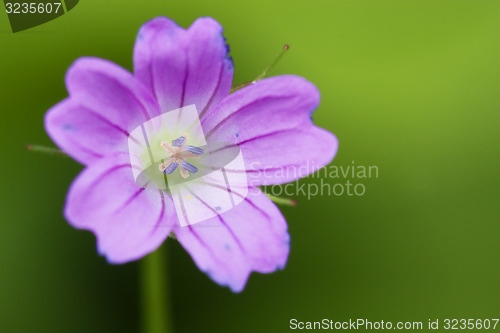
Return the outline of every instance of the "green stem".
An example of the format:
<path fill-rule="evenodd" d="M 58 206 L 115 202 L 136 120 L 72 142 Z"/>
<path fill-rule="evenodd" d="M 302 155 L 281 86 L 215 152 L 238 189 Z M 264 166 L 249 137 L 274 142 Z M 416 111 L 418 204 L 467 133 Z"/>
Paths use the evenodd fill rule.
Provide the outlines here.
<path fill-rule="evenodd" d="M 266 77 L 270 70 L 272 70 L 282 57 L 289 48 L 289 46 L 288 45 L 284 45 L 282 49 L 278 55 L 276 57 L 273 62 L 268 65 L 264 70 L 264 71 L 259 74 L 253 82 L 246 82 L 238 84 L 232 87 L 230 91 L 230 94 L 236 91 L 260 80 Z"/>
<path fill-rule="evenodd" d="M 167 333 L 172 332 L 171 327 L 171 321 L 169 304 L 168 300 L 167 273 L 167 258 L 166 247 L 162 246 L 154 252 L 143 258 L 141 261 L 142 307 L 143 324 L 142 333 Z"/>
<path fill-rule="evenodd" d="M 297 201 L 295 199 L 279 197 L 269 194 L 264 192 L 272 201 L 278 204 L 289 206 L 295 206 L 297 205 Z"/>
<path fill-rule="evenodd" d="M 272 63 L 268 65 L 260 75 L 258 75 L 254 82 L 258 81 L 264 78 L 272 68 L 276 67 L 275 66 L 280 60 L 285 53 L 289 48 L 289 46 L 288 45 L 284 45 L 282 49 L 278 55 L 276 57 Z"/>
<path fill-rule="evenodd" d="M 230 91 L 230 94 L 234 92 L 251 84 L 253 83 L 251 82 L 244 82 L 232 87 Z"/>
<path fill-rule="evenodd" d="M 38 152 L 47 154 L 52 155 L 66 156 L 68 155 L 61 150 L 57 148 L 53 147 L 48 147 L 40 145 L 27 145 L 26 148 L 29 151 Z"/>

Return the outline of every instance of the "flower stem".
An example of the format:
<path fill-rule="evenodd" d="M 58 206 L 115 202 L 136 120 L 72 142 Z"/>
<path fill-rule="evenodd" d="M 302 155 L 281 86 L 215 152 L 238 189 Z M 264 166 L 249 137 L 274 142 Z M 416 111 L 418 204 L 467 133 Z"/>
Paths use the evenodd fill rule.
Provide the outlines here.
<path fill-rule="evenodd" d="M 141 261 L 142 317 L 143 322 L 142 333 L 167 333 L 172 332 L 171 327 L 171 321 L 169 304 L 168 299 L 167 274 L 167 258 L 166 247 L 162 246 L 152 253 L 142 259 Z"/>

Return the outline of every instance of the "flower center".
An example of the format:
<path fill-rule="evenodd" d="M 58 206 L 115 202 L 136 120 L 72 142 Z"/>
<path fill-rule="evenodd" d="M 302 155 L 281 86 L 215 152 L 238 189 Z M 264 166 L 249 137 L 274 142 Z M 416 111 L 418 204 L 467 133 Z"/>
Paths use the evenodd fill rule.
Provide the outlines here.
<path fill-rule="evenodd" d="M 199 159 L 204 152 L 202 148 L 201 148 L 186 144 L 188 139 L 187 133 L 182 135 L 182 136 L 174 140 L 173 139 L 171 145 L 166 141 L 161 141 L 161 147 L 168 153 L 168 159 L 160 164 L 159 165 L 159 170 L 165 174 L 172 174 L 178 167 L 182 177 L 185 179 L 189 177 L 189 174 L 198 172 L 198 168 L 185 160 L 190 159 Z"/>

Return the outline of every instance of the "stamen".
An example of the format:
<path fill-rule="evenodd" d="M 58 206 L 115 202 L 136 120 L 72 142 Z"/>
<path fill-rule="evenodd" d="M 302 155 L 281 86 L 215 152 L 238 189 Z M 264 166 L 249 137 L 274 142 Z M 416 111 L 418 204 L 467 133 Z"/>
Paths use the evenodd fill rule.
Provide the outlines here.
<path fill-rule="evenodd" d="M 176 161 L 175 160 L 171 158 L 169 159 L 168 160 L 164 162 L 159 165 L 159 169 L 162 173 L 172 162 Z"/>
<path fill-rule="evenodd" d="M 181 166 L 180 168 L 180 172 L 181 176 L 185 179 L 189 177 L 189 172 Z"/>
<path fill-rule="evenodd" d="M 196 147 L 191 145 L 187 145 L 184 147 L 185 151 L 187 151 L 197 155 L 202 155 L 204 151 L 202 148 Z"/>
<path fill-rule="evenodd" d="M 198 168 L 188 162 L 184 161 L 182 161 L 181 164 L 182 168 L 183 168 L 192 173 L 194 173 L 198 172 Z"/>
<path fill-rule="evenodd" d="M 179 165 L 180 164 L 176 162 L 172 162 L 171 164 L 167 166 L 163 172 L 166 174 L 170 174 L 174 172 Z"/>
<path fill-rule="evenodd" d="M 190 145 L 186 145 L 188 138 L 188 134 L 183 134 L 182 136 L 172 141 L 172 146 L 164 141 L 161 144 L 164 149 L 170 154 L 170 158 L 159 165 L 159 170 L 168 175 L 171 174 L 179 167 L 180 174 L 184 178 L 188 178 L 190 174 L 198 172 L 198 168 L 184 160 L 189 159 L 199 159 L 204 152 L 202 148 Z"/>
<path fill-rule="evenodd" d="M 162 140 L 161 145 L 165 150 L 171 154 L 173 154 L 177 151 L 168 143 L 169 142 L 163 141 Z"/>
<path fill-rule="evenodd" d="M 190 153 L 192 152 L 186 151 L 182 151 L 178 156 L 183 159 L 200 159 L 201 157 L 201 155 Z"/>
<path fill-rule="evenodd" d="M 172 146 L 177 147 L 181 147 L 185 142 L 186 141 L 186 137 L 182 136 L 172 141 Z"/>

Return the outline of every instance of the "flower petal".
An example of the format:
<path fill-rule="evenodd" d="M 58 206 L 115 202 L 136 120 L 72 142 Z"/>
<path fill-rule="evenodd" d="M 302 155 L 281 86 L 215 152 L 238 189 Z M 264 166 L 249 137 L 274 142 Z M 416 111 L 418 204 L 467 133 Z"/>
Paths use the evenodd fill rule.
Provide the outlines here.
<path fill-rule="evenodd" d="M 233 70 L 232 61 L 228 56 L 228 50 L 222 33 L 223 29 L 218 22 L 210 18 L 199 18 L 188 29 L 184 29 L 168 18 L 160 17 L 152 20 L 143 25 L 139 32 L 134 49 L 134 72 L 136 77 L 146 85 L 154 93 L 164 113 L 188 105 L 195 104 L 199 114 L 202 114 L 212 106 L 216 105 L 219 101 L 229 93 L 232 82 Z"/>
<path fill-rule="evenodd" d="M 254 186 L 286 183 L 306 176 L 331 162 L 337 151 L 338 141 L 333 134 L 314 125 L 311 118 L 312 112 L 318 107 L 320 97 L 317 89 L 312 83 L 300 77 L 288 75 L 265 79 L 231 94 L 207 114 L 202 123 L 208 142 L 228 142 L 238 145 L 242 151 L 250 183 Z"/>
<path fill-rule="evenodd" d="M 179 242 L 190 254 L 198 267 L 217 283 L 228 286 L 235 292 L 242 291 L 251 272 L 269 273 L 285 267 L 289 252 L 290 239 L 287 230 L 286 222 L 279 210 L 266 195 L 256 188 L 250 188 L 248 196 L 238 206 L 211 219 L 192 225 L 175 228 L 174 232 Z M 194 199 L 204 201 L 192 192 Z"/>
<path fill-rule="evenodd" d="M 78 161 L 86 165 L 105 155 L 118 151 L 127 151 L 127 139 L 130 132 L 136 127 L 150 118 L 160 114 L 159 107 L 151 94 L 133 75 L 117 65 L 105 60 L 97 58 L 80 58 L 70 68 L 66 76 L 66 85 L 70 96 L 49 110 L 45 117 L 45 126 L 48 134 L 60 148 Z"/>
<path fill-rule="evenodd" d="M 174 225 L 178 223 L 174 210 L 171 197 L 158 190 L 148 190 L 138 187 L 134 182 L 128 154 L 124 153 L 116 153 L 103 158 L 85 169 L 74 181 L 69 191 L 65 208 L 65 215 L 70 224 L 76 228 L 89 230 L 93 232 L 97 238 L 97 245 L 99 253 L 105 256 L 110 263 L 118 264 L 138 259 L 155 250 L 168 236 Z"/>

